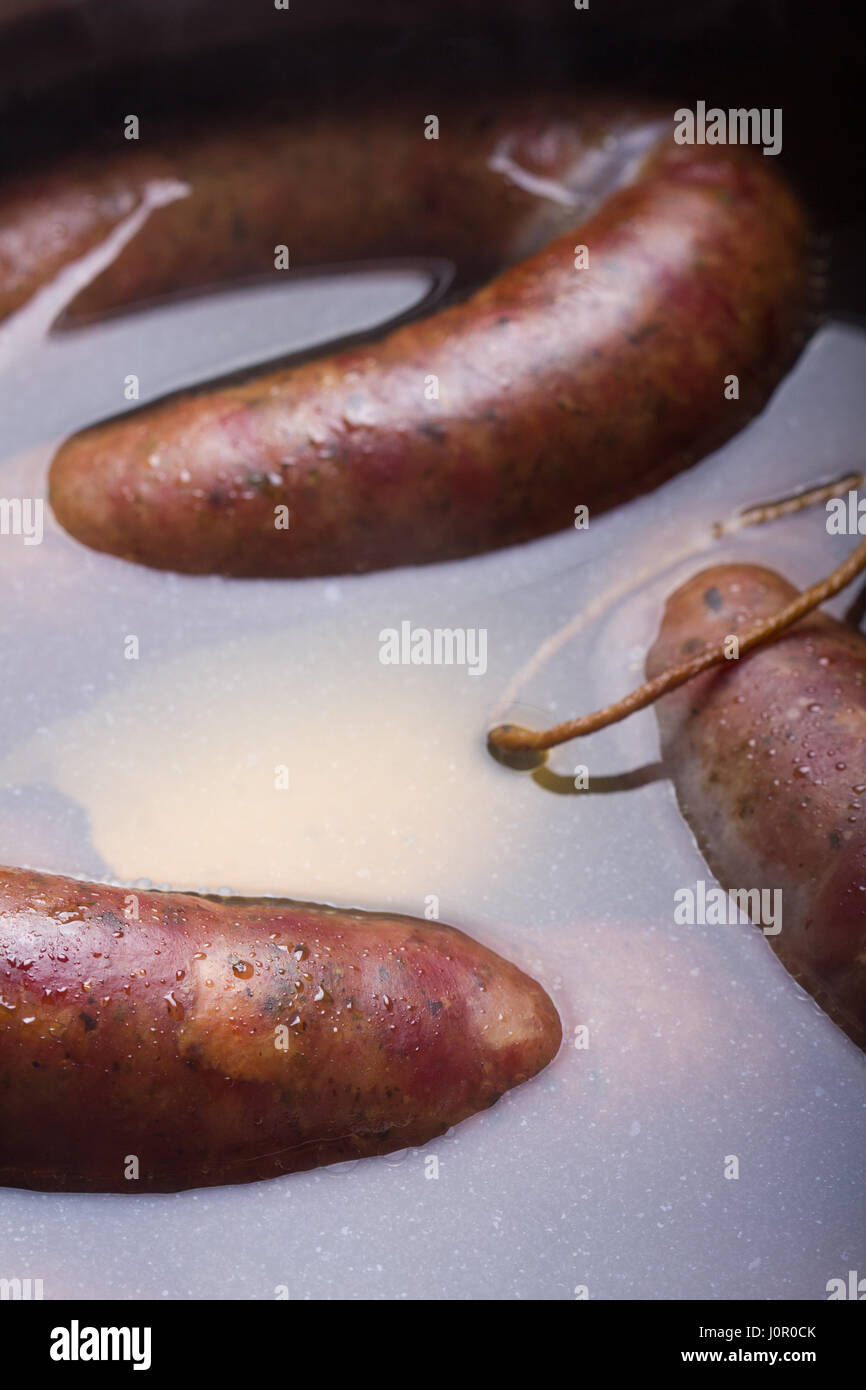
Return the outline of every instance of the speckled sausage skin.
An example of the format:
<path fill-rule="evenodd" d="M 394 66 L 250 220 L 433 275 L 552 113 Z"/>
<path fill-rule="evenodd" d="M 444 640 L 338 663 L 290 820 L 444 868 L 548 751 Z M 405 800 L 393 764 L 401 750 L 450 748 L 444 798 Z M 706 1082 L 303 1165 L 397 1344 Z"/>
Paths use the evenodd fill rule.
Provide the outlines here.
<path fill-rule="evenodd" d="M 459 557 L 526 540 L 571 525 L 577 504 L 605 508 L 683 468 L 735 430 L 764 399 L 792 354 L 805 283 L 806 229 L 800 208 L 765 156 L 738 147 L 675 146 L 670 124 L 629 168 L 629 180 L 599 189 L 600 115 L 618 135 L 641 124 L 629 107 L 588 116 L 566 99 L 547 103 L 548 116 L 472 117 L 466 150 L 443 129 L 431 173 L 423 142 L 414 138 L 402 165 L 393 157 L 364 188 L 346 174 L 360 135 L 333 137 L 346 192 L 334 193 L 323 149 L 304 187 L 325 253 L 334 251 L 334 228 L 364 226 L 370 204 L 371 235 L 351 253 L 384 247 L 393 218 L 391 248 L 461 255 L 474 242 L 473 270 L 498 264 L 501 274 L 463 302 L 392 331 L 380 340 L 232 385 L 176 398 L 81 433 L 59 450 L 51 469 L 50 498 L 60 523 L 82 543 L 136 562 L 182 572 L 273 577 L 352 572 Z M 530 195 L 501 170 L 503 148 L 513 166 L 574 193 L 573 207 Z M 187 228 L 178 243 L 192 245 L 181 201 L 157 215 Z M 459 170 L 460 216 L 450 195 L 452 159 Z M 725 398 L 728 377 L 739 377 L 739 401 Z M 575 268 L 576 246 L 588 247 L 589 265 Z M 278 507 L 289 507 L 289 528 L 275 526 Z M 380 209 L 380 188 L 394 192 Z M 223 187 L 213 168 L 209 187 Z M 109 302 L 123 300 L 117 283 Z"/>
<path fill-rule="evenodd" d="M 679 802 L 716 876 L 725 888 L 782 888 L 782 930 L 766 937 L 788 969 L 852 1038 L 866 1048 L 866 825 L 863 807 L 866 794 L 866 637 L 826 615 L 816 612 L 769 644 L 703 675 L 662 699 L 657 706 L 664 756 L 674 778 Z M 778 609 L 795 596 L 796 590 L 775 572 L 757 566 L 724 565 L 699 573 L 672 595 L 647 665 L 648 677 Z"/>
<path fill-rule="evenodd" d="M 561 1044 L 560 1018 L 544 990 L 520 970 L 452 927 L 438 923 L 265 899 L 214 899 L 179 893 L 137 892 L 138 921 L 127 890 L 7 867 L 0 870 L 0 1183 L 42 1190 L 152 1192 L 254 1180 L 426 1143 L 545 1067 Z M 124 1178 L 130 1154 L 139 1159 L 139 1180 Z"/>

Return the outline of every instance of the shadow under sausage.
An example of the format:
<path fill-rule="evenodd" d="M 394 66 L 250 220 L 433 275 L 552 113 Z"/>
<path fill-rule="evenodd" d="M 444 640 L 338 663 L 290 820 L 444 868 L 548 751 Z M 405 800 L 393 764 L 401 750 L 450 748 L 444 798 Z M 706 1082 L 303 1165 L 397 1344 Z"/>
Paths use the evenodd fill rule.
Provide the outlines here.
<path fill-rule="evenodd" d="M 630 791 L 666 779 L 669 775 L 662 762 L 657 761 L 617 774 L 591 776 L 588 788 L 576 787 L 574 776 L 556 773 L 546 765 L 532 771 L 532 780 L 544 790 L 557 795 L 587 796 Z"/>

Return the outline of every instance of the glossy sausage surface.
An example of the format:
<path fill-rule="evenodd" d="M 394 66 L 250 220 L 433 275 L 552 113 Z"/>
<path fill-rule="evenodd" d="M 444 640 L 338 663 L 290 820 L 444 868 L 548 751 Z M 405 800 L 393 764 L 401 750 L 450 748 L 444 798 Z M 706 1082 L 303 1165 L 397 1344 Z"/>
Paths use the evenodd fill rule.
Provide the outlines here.
<path fill-rule="evenodd" d="M 558 1050 L 562 1030 L 555 1008 L 542 988 L 513 965 L 452 927 L 433 922 L 266 899 L 214 899 L 181 893 L 141 892 L 6 867 L 0 870 L 0 1183 L 46 1190 L 152 1192 L 254 1180 L 426 1143 L 544 1068 Z"/>
<path fill-rule="evenodd" d="M 192 573 L 277 577 L 360 571 L 462 557 L 569 527 L 577 505 L 606 508 L 685 466 L 731 433 L 760 405 L 790 359 L 804 295 L 806 231 L 802 212 L 768 159 L 742 147 L 676 146 L 672 118 L 606 99 L 593 103 L 563 95 L 441 113 L 439 140 L 424 140 L 422 117 L 402 111 L 190 139 L 174 154 L 142 151 L 81 172 L 61 171 L 51 185 L 18 188 L 0 215 L 0 305 L 14 306 L 59 262 L 97 242 L 154 180 L 179 179 L 190 194 L 155 212 L 117 261 L 72 307 L 94 314 L 155 294 L 272 269 L 275 244 L 289 246 L 292 265 L 389 253 L 452 256 L 465 284 L 483 274 L 495 277 L 467 299 L 362 345 L 227 386 L 190 393 L 82 432 L 58 451 L 51 472 L 51 501 L 60 523 L 87 545 L 150 566 Z M 52 208 L 62 209 L 67 238 L 50 236 Z M 738 399 L 725 389 L 738 377 Z"/>
<path fill-rule="evenodd" d="M 155 185 L 171 188 L 177 196 L 150 211 L 145 225 L 94 280 L 79 292 L 64 317 L 75 324 L 156 298 L 252 276 L 286 278 L 275 267 L 275 246 L 287 245 L 292 268 L 380 256 L 443 256 L 453 258 L 464 281 L 490 273 L 542 243 L 627 172 L 628 144 L 605 155 L 602 143 L 623 136 L 639 140 L 645 110 L 609 100 L 587 102 L 568 97 L 553 101 L 531 98 L 443 107 L 439 139 L 426 139 L 424 114 L 415 106 L 384 101 L 375 107 L 281 117 L 248 117 L 229 126 L 214 121 L 173 127 L 144 125 L 137 142 L 117 138 L 112 147 L 11 182 L 0 194 L 0 318 L 14 312 L 61 269 L 96 246 L 146 202 Z"/>
<path fill-rule="evenodd" d="M 793 975 L 862 1047 L 866 1039 L 866 637 L 823 613 L 813 613 L 769 644 L 700 676 L 657 703 L 664 758 L 672 772 L 680 804 L 714 873 L 726 889 L 782 889 L 782 930 L 766 937 Z M 798 591 L 775 572 L 757 566 L 725 565 L 699 573 L 671 596 L 647 666 L 648 677 L 697 652 L 706 641 L 717 641 L 782 608 Z"/>

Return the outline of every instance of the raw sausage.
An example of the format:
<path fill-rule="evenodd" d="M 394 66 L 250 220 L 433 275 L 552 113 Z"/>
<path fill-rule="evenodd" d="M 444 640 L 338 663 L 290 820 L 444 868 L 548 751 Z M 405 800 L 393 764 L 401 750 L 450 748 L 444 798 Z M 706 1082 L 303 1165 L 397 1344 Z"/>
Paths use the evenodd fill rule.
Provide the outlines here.
<path fill-rule="evenodd" d="M 12 223 L 0 215 L 0 265 L 6 248 L 6 304 L 17 303 L 72 246 L 45 241 L 44 224 L 56 204 L 78 249 L 104 235 L 149 179 L 175 177 L 191 194 L 161 209 L 75 308 L 95 313 L 151 295 L 272 267 L 275 244 L 289 246 L 293 264 L 381 253 L 452 255 L 467 281 L 496 272 L 494 279 L 463 301 L 360 346 L 226 386 L 186 394 L 81 433 L 59 450 L 51 471 L 51 500 L 58 519 L 81 542 L 139 563 L 180 572 L 272 577 L 351 572 L 460 557 L 569 527 L 580 503 L 598 510 L 648 488 L 719 443 L 761 404 L 792 354 L 805 283 L 806 230 L 802 211 L 767 159 L 742 148 L 675 145 L 672 120 L 609 101 L 592 104 L 566 96 L 443 115 L 439 140 L 424 140 L 419 115 L 367 117 L 189 143 L 173 158 L 142 153 L 35 191 L 17 190 Z"/>
<path fill-rule="evenodd" d="M 449 925 L 269 899 L 215 899 L 182 893 L 138 892 L 12 868 L 0 869 L 0 1183 L 45 1190 L 162 1191 L 258 1179 L 426 1143 L 544 1068 L 559 1048 L 559 1016 L 543 989 L 511 964 Z"/>
<path fill-rule="evenodd" d="M 378 256 L 447 256 L 456 262 L 464 285 L 529 252 L 575 219 L 575 213 L 626 173 L 631 141 L 640 145 L 643 110 L 610 101 L 580 102 L 568 97 L 548 103 L 529 98 L 442 110 L 440 139 L 427 140 L 422 112 L 399 104 L 289 118 L 250 117 L 228 129 L 211 123 L 184 130 L 143 127 L 140 142 L 120 141 L 121 153 L 105 150 L 19 179 L 4 189 L 0 209 L 0 319 L 10 314 L 69 263 L 96 247 L 144 202 L 152 184 L 177 185 L 178 197 L 151 213 L 145 226 L 75 299 L 65 314 L 66 323 L 79 323 L 156 298 L 253 276 L 285 278 L 275 267 L 275 246 L 286 245 L 292 268 Z M 502 160 L 524 178 L 525 187 L 502 171 Z M 604 140 L 621 141 L 603 156 Z"/>
<path fill-rule="evenodd" d="M 793 975 L 861 1046 L 866 1046 L 866 728 L 866 637 L 823 613 L 813 613 L 771 642 L 700 676 L 658 701 L 657 711 L 665 760 L 672 772 L 680 805 L 720 883 L 727 889 L 782 889 L 782 930 L 766 937 Z M 668 601 L 661 630 L 647 662 L 648 678 L 785 606 L 798 592 L 773 570 L 736 563 L 704 571 L 685 583 Z"/>

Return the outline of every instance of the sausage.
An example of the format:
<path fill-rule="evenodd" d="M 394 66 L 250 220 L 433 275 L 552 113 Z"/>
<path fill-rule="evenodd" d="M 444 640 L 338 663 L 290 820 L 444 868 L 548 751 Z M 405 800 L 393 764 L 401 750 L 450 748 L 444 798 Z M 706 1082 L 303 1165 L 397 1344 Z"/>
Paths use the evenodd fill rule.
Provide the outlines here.
<path fill-rule="evenodd" d="M 0 201 L 0 319 L 15 311 L 65 266 L 94 248 L 147 201 L 148 189 L 157 184 L 177 185 L 178 196 L 150 213 L 145 227 L 68 307 L 64 322 L 78 324 L 152 299 L 248 277 L 285 278 L 275 267 L 275 246 L 287 245 L 292 268 L 378 256 L 446 256 L 457 262 L 462 284 L 492 273 L 574 220 L 574 206 L 556 199 L 581 197 L 580 180 L 597 170 L 600 143 L 613 133 L 638 132 L 646 111 L 608 101 L 543 103 L 529 98 L 511 101 L 506 110 L 485 103 L 443 111 L 441 139 L 425 140 L 423 115 L 398 103 L 357 111 L 338 109 L 329 114 L 247 118 L 227 129 L 204 124 L 180 136 L 176 129 L 143 129 L 140 142 L 124 142 L 121 153 L 105 150 L 8 184 Z M 512 181 L 496 168 L 497 154 L 525 170 L 528 188 Z M 551 198 L 535 190 L 533 172 L 559 182 L 571 177 L 574 188 L 551 182 Z M 603 162 L 609 181 L 617 178 L 619 155 Z"/>
<path fill-rule="evenodd" d="M 152 1192 L 249 1181 L 426 1143 L 547 1066 L 561 1043 L 560 1019 L 544 990 L 513 965 L 450 926 L 400 916 L 365 913 L 271 899 L 217 899 L 175 892 L 138 892 L 15 868 L 0 869 L 0 1183 L 42 1190 Z"/>
<path fill-rule="evenodd" d="M 192 195 L 158 211 L 82 305 L 91 311 L 271 264 L 275 242 L 299 249 L 295 263 L 383 251 L 453 255 L 467 278 L 496 271 L 493 279 L 462 301 L 353 348 L 214 388 L 193 391 L 86 430 L 60 448 L 51 467 L 50 498 L 58 521 L 81 542 L 138 563 L 179 572 L 272 577 L 346 573 L 460 557 L 527 540 L 570 525 L 580 503 L 598 511 L 659 482 L 726 438 L 762 402 L 791 356 L 805 285 L 806 227 L 800 207 L 765 158 L 738 147 L 676 146 L 669 114 L 662 131 L 633 107 L 558 97 L 497 111 L 483 105 L 442 124 L 439 141 L 421 138 L 418 118 L 364 118 L 260 138 L 211 139 L 159 164 L 142 155 L 150 178 L 172 175 L 192 187 Z M 89 238 L 103 234 L 97 208 L 117 216 L 118 160 L 111 175 L 58 183 L 35 210 L 18 192 L 15 247 L 35 246 L 29 281 L 18 269 L 12 299 L 43 273 L 38 232 L 54 197 L 93 207 Z M 739 399 L 729 400 L 731 377 L 739 379 Z"/>
<path fill-rule="evenodd" d="M 854 1040 L 866 1047 L 866 828 L 862 801 L 866 790 L 866 636 L 822 613 L 813 613 L 771 642 L 704 674 L 658 701 L 657 710 L 664 758 L 671 771 L 680 804 L 716 877 L 726 889 L 781 889 L 782 929 L 765 935 L 787 968 Z M 679 588 L 667 602 L 661 629 L 647 662 L 648 677 L 784 607 L 798 591 L 775 572 L 758 566 L 730 564 L 703 571 Z"/>

